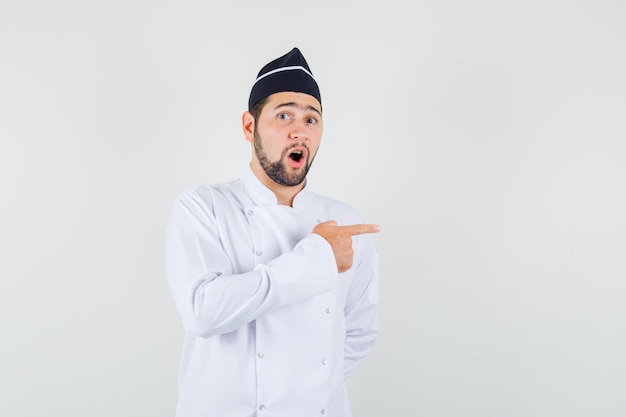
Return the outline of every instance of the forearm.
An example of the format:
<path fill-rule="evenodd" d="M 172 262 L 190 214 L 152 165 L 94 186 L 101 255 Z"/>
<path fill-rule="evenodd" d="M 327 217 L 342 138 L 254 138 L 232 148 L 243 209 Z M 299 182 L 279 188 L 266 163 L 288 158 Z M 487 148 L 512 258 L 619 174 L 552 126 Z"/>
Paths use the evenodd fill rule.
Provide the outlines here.
<path fill-rule="evenodd" d="M 373 323 L 376 323 L 376 319 L 372 318 L 369 326 L 365 329 L 352 330 L 347 332 L 344 344 L 344 378 L 347 378 L 355 372 L 358 367 L 362 364 L 374 348 L 375 342 L 378 335 L 378 327 Z"/>
<path fill-rule="evenodd" d="M 349 291 L 345 312 L 346 326 L 346 332 L 344 346 L 344 377 L 348 377 L 357 369 L 372 351 L 378 334 L 378 312 L 379 296 L 378 287 L 379 283 L 378 264 L 378 256 L 372 243 L 369 239 L 362 248 L 362 255 L 356 267 L 354 280 Z"/>
<path fill-rule="evenodd" d="M 184 276 L 185 267 L 175 268 L 181 262 L 172 258 L 168 276 L 177 307 L 187 331 L 201 337 L 207 337 L 232 331 L 255 319 L 265 312 L 286 305 L 299 302 L 332 289 L 336 285 L 337 271 L 332 252 L 325 241 L 317 235 L 310 235 L 298 243 L 293 251 L 282 255 L 267 264 L 259 264 L 251 271 L 239 274 L 228 274 L 211 272 L 194 281 Z"/>

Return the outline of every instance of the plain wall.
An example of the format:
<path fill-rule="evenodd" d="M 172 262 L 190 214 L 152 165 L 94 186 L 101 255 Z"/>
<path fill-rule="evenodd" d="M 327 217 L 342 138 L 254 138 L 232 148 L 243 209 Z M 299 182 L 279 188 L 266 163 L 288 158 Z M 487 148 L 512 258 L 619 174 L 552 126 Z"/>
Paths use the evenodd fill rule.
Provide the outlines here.
<path fill-rule="evenodd" d="M 321 86 L 326 132 L 309 180 L 313 190 L 353 204 L 367 220 L 383 226 L 376 240 L 381 262 L 381 334 L 373 354 L 348 384 L 356 417 L 405 416 L 446 417 L 623 417 L 626 413 L 626 76 L 626 4 L 622 0 L 298 2 L 4 1 L 0 4 L 0 416 L 173 416 L 183 332 L 164 275 L 164 230 L 175 196 L 194 186 L 239 178 L 251 156 L 239 122 L 255 75 L 264 64 L 297 46 L 302 50 Z"/>

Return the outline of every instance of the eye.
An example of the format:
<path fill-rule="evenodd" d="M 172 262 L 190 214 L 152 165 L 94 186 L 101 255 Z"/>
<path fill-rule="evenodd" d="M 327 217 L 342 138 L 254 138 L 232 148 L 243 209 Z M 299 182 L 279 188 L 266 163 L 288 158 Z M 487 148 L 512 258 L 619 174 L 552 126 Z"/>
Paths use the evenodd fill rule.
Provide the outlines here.
<path fill-rule="evenodd" d="M 286 113 L 280 113 L 279 115 L 278 113 L 278 118 L 283 120 L 287 120 L 289 119 L 289 115 Z"/>
<path fill-rule="evenodd" d="M 311 117 L 307 119 L 307 123 L 312 124 L 317 124 L 317 122 L 318 122 L 316 118 Z"/>

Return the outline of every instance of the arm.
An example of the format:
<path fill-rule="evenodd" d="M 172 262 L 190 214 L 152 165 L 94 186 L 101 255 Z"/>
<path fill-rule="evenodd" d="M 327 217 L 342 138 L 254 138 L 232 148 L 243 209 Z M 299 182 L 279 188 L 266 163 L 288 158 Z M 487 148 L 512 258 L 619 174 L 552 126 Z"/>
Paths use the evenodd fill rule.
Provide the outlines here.
<path fill-rule="evenodd" d="M 371 236 L 363 236 L 359 259 L 355 259 L 354 280 L 350 286 L 344 311 L 346 322 L 346 335 L 344 349 L 344 378 L 350 376 L 362 363 L 373 349 L 378 332 L 378 285 L 379 281 L 378 268 L 378 256 Z"/>
<path fill-rule="evenodd" d="M 265 264 L 256 265 L 252 270 L 237 274 L 233 273 L 232 260 L 222 246 L 217 224 L 210 209 L 189 195 L 183 195 L 176 202 L 167 228 L 166 245 L 166 269 L 175 304 L 182 318 L 185 329 L 196 336 L 207 337 L 232 331 L 246 324 L 265 312 L 285 305 L 301 301 L 334 288 L 337 278 L 337 268 L 331 247 L 320 235 L 312 234 L 299 241 L 292 251 L 284 254 Z"/>

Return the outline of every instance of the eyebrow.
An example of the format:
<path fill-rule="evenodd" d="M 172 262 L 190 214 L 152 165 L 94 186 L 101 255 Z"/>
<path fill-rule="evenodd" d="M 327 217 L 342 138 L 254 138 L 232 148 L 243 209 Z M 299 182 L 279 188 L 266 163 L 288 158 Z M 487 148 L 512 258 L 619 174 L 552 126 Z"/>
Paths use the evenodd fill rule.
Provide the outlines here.
<path fill-rule="evenodd" d="M 321 116 L 321 112 L 316 108 L 315 107 L 310 105 L 308 106 L 304 106 L 294 102 L 289 102 L 285 103 L 282 103 L 275 106 L 274 110 L 276 110 L 282 107 L 293 107 L 297 108 L 310 110 L 315 112 Z"/>

